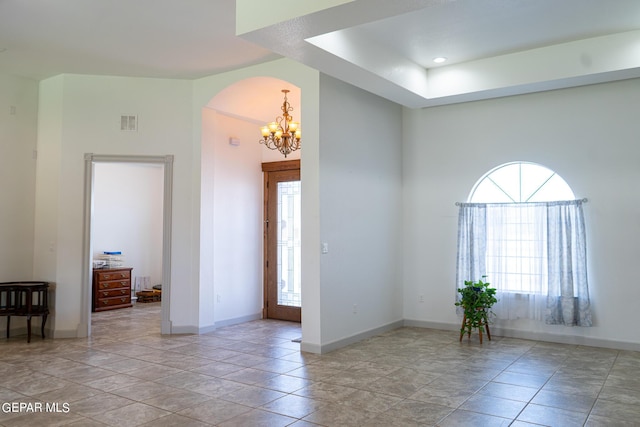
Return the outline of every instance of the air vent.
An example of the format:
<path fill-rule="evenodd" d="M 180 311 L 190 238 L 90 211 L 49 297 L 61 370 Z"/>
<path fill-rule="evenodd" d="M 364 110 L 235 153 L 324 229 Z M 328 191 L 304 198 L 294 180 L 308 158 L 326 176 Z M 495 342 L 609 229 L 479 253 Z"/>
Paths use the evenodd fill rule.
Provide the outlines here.
<path fill-rule="evenodd" d="M 122 115 L 121 118 L 121 130 L 124 131 L 137 131 L 138 121 L 137 115 Z"/>

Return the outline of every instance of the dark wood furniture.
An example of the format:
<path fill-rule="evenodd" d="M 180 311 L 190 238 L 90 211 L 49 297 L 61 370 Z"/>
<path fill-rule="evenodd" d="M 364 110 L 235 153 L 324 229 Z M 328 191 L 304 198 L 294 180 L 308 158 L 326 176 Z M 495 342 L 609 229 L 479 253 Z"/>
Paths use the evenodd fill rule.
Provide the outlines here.
<path fill-rule="evenodd" d="M 96 312 L 121 308 L 132 307 L 131 298 L 131 274 L 132 268 L 114 268 L 110 269 L 93 269 L 93 283 L 92 290 L 93 295 L 92 302 L 92 311 Z"/>
<path fill-rule="evenodd" d="M 23 282 L 4 282 L 0 283 L 0 316 L 7 316 L 7 338 L 10 338 L 10 322 L 11 316 L 27 316 L 27 342 L 30 343 L 31 337 L 31 320 L 32 316 L 42 316 L 41 331 L 41 335 L 44 340 L 45 336 L 44 331 L 47 317 L 49 313 L 48 306 L 48 290 L 49 286 L 48 282 L 27 281 Z"/>

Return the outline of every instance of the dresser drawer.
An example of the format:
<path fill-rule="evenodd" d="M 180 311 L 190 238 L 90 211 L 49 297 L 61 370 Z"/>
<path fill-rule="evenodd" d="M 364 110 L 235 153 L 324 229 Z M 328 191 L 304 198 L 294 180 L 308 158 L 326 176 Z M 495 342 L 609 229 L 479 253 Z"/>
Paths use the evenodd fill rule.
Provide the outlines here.
<path fill-rule="evenodd" d="M 103 298 L 98 298 L 96 310 L 105 307 L 109 307 L 127 304 L 130 304 L 130 294 L 129 296 Z"/>
<path fill-rule="evenodd" d="M 125 279 L 130 279 L 130 270 L 122 270 L 120 271 L 115 271 L 99 272 L 97 273 L 98 281 L 107 281 Z"/>
<path fill-rule="evenodd" d="M 131 286 L 131 284 L 130 280 L 120 280 L 116 281 L 102 281 L 97 284 L 97 290 L 99 291 L 112 289 L 116 289 L 125 288 L 130 290 Z"/>
<path fill-rule="evenodd" d="M 114 289 L 100 290 L 98 292 L 98 298 L 119 297 L 121 297 L 129 295 L 131 291 L 130 288 L 122 288 L 118 289 Z"/>
<path fill-rule="evenodd" d="M 92 311 L 100 311 L 125 308 L 132 306 L 131 299 L 131 268 L 116 268 L 112 269 L 93 269 L 92 297 Z"/>

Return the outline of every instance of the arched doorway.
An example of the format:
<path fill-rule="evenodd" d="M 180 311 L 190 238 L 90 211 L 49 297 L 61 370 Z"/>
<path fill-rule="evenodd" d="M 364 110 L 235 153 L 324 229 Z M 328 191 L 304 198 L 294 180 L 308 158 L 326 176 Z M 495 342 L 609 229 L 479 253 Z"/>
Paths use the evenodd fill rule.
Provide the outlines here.
<path fill-rule="evenodd" d="M 268 77 L 253 77 L 234 83 L 216 94 L 202 110 L 201 215 L 201 296 L 213 306 L 213 310 L 204 310 L 205 323 L 220 326 L 264 317 L 264 273 L 265 259 L 263 242 L 264 234 L 264 204 L 262 164 L 285 160 L 281 153 L 269 150 L 259 143 L 260 135 L 259 127 L 274 120 L 279 113 L 282 102 L 282 89 L 289 89 L 288 98 L 297 116 L 300 117 L 300 88 L 282 80 Z M 300 151 L 287 155 L 286 161 L 300 159 Z"/>

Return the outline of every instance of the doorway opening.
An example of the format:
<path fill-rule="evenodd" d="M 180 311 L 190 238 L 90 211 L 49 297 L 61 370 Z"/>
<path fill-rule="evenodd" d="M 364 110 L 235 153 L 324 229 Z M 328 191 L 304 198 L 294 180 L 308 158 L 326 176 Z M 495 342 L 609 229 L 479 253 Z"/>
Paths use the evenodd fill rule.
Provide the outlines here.
<path fill-rule="evenodd" d="M 104 248 L 94 248 L 94 242 L 93 235 L 95 231 L 92 227 L 95 219 L 95 185 L 96 169 L 109 164 L 152 166 L 162 168 L 161 177 L 162 181 L 161 200 L 161 225 L 158 229 L 161 237 L 156 240 L 161 247 L 161 254 L 162 261 L 156 276 L 159 275 L 162 288 L 160 329 L 163 334 L 171 334 L 170 316 L 171 264 L 171 211 L 173 164 L 173 156 L 126 156 L 85 154 L 85 203 L 84 210 L 83 275 L 82 300 L 86 309 L 82 311 L 81 323 L 86 329 L 86 336 L 91 336 L 91 321 L 92 305 L 94 305 L 93 292 L 93 263 L 95 251 L 102 251 Z M 134 271 L 130 278 L 132 288 L 141 283 Z M 137 205 L 129 203 L 130 212 L 134 213 Z M 110 302 L 111 295 L 107 295 L 105 304 Z M 112 203 L 118 203 L 117 199 Z"/>
<path fill-rule="evenodd" d="M 262 168 L 264 175 L 264 308 L 263 317 L 282 320 L 301 322 L 301 199 L 300 160 L 263 163 Z"/>
<path fill-rule="evenodd" d="M 290 83 L 273 77 L 252 77 L 235 82 L 220 91 L 202 108 L 201 196 L 200 267 L 201 290 L 207 295 L 204 301 L 212 303 L 212 310 L 204 309 L 201 316 L 207 324 L 218 326 L 239 323 L 266 317 L 264 270 L 265 261 L 263 219 L 264 200 L 262 163 L 284 161 L 283 154 L 276 150 L 270 150 L 259 143 L 260 127 L 274 120 L 274 116 L 282 105 L 282 89 L 289 89 L 288 99 L 296 114 L 301 114 L 301 90 Z M 300 159 L 302 151 L 298 150 L 288 155 L 287 160 Z"/>

